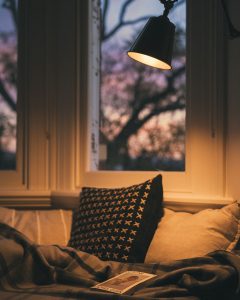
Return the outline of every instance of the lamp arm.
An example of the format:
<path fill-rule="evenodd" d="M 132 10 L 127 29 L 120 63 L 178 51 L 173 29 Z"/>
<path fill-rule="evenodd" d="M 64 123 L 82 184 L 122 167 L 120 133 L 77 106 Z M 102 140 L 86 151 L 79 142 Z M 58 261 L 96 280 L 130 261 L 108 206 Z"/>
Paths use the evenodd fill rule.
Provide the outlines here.
<path fill-rule="evenodd" d="M 225 2 L 225 0 L 221 0 L 223 9 L 228 25 L 228 27 L 231 40 L 232 39 L 239 37 L 240 37 L 240 31 L 235 28 L 230 18 L 229 12 L 227 8 L 227 6 Z"/>
<path fill-rule="evenodd" d="M 164 10 L 163 14 L 164 16 L 168 16 L 169 12 L 172 8 L 174 5 L 174 3 L 178 1 L 179 0 L 159 0 L 164 6 L 165 9 Z"/>

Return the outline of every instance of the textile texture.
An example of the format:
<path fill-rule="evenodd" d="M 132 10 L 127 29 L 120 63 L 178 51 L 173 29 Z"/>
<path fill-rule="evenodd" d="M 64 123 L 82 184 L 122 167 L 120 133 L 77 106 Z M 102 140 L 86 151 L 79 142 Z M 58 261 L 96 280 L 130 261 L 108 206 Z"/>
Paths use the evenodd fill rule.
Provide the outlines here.
<path fill-rule="evenodd" d="M 35 299 L 80 299 L 84 300 L 107 299 L 140 299 L 205 300 L 237 300 L 240 296 L 239 290 L 240 284 L 240 257 L 230 252 L 220 251 L 214 252 L 203 257 L 174 261 L 167 264 L 133 264 L 108 261 L 102 261 L 95 256 L 68 247 L 52 246 L 41 246 L 33 244 L 22 234 L 5 224 L 0 224 L 0 299 Z M 118 295 L 93 289 L 90 288 L 96 284 L 128 270 L 134 270 L 157 274 L 153 281 L 130 295 Z"/>

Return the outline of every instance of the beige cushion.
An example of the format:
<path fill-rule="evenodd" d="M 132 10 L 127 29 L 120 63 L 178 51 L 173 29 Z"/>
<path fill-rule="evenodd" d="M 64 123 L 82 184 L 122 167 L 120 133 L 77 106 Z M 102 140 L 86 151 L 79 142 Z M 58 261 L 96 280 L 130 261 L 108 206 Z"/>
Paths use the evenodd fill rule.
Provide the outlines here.
<path fill-rule="evenodd" d="M 209 252 L 222 249 L 223 250 L 232 251 L 237 242 L 240 234 L 240 224 L 239 226 L 240 212 L 239 205 L 235 202 L 220 209 L 206 209 L 194 214 L 182 212 L 175 212 L 168 209 L 164 210 L 165 214 L 159 223 L 156 231 L 147 253 L 145 260 L 146 263 L 163 262 L 205 255 Z"/>
<path fill-rule="evenodd" d="M 7 224 L 15 228 L 26 235 L 29 239 L 39 244 L 52 244 L 67 245 L 70 235 L 71 224 L 72 216 L 72 211 L 58 209 L 52 210 L 19 210 L 11 209 L 0 207 L 0 222 Z"/>

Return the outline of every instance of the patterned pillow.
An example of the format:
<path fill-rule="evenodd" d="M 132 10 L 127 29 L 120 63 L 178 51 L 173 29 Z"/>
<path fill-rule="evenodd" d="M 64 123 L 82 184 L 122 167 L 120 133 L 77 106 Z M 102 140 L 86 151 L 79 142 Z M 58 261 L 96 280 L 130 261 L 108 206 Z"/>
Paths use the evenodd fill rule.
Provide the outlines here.
<path fill-rule="evenodd" d="M 123 188 L 110 189 L 104 188 L 96 188 L 86 187 L 82 189 L 79 206 L 74 213 L 69 246 L 95 255 L 104 260 L 112 260 L 126 262 L 143 262 L 147 251 L 159 221 L 163 214 L 162 203 L 163 199 L 162 178 L 160 174 L 154 178 L 141 184 Z"/>

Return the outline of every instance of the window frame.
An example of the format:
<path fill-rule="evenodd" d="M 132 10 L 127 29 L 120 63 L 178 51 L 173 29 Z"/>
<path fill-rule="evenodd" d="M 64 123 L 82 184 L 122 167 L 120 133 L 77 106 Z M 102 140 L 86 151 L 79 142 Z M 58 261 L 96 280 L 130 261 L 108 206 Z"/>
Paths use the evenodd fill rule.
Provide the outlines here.
<path fill-rule="evenodd" d="M 187 103 L 186 126 L 186 164 L 185 172 L 172 172 L 162 171 L 158 172 L 144 171 L 91 171 L 89 163 L 91 158 L 89 145 L 91 141 L 90 131 L 92 110 L 88 108 L 91 98 L 95 98 L 99 90 L 99 73 L 96 67 L 98 63 L 98 56 L 93 61 L 91 57 L 92 51 L 96 51 L 96 47 L 99 47 L 99 39 L 96 35 L 96 23 L 92 14 L 97 12 L 92 8 L 92 1 L 80 3 L 80 18 L 84 25 L 80 33 L 79 48 L 79 68 L 81 72 L 78 79 L 79 85 L 79 118 L 78 122 L 80 137 L 76 149 L 79 164 L 77 182 L 79 188 L 83 186 L 112 187 L 135 184 L 161 173 L 163 178 L 165 201 L 207 202 L 228 203 L 232 199 L 227 195 L 226 188 L 225 151 L 225 120 L 224 115 L 225 99 L 224 76 L 226 66 L 222 63 L 225 52 L 225 42 L 222 11 L 217 0 L 211 1 L 187 1 Z M 90 67 L 86 64 L 90 59 Z"/>
<path fill-rule="evenodd" d="M 45 12 L 44 11 L 45 3 L 35 3 L 27 1 L 19 0 L 19 8 L 18 53 L 18 80 L 17 119 L 17 133 L 16 170 L 0 170 L 0 205 L 26 207 L 24 206 L 44 207 L 50 205 L 49 176 L 48 177 L 49 166 L 47 165 L 49 150 L 47 133 L 48 105 L 45 97 L 47 87 L 45 77 L 46 44 L 41 48 L 43 42 L 45 42 L 45 32 L 41 29 L 45 27 Z M 34 38 L 37 34 L 38 39 Z"/>
<path fill-rule="evenodd" d="M 76 182 L 77 166 L 76 168 L 77 112 L 78 105 L 77 96 L 77 66 L 78 60 L 76 40 L 78 36 L 78 28 L 81 27 L 78 10 L 79 0 L 68 0 L 58 1 L 56 10 L 56 1 L 31 1 L 19 0 L 22 6 L 20 20 L 21 35 L 19 48 L 20 76 L 19 88 L 18 117 L 22 123 L 18 128 L 20 146 L 17 150 L 18 162 L 22 165 L 15 172 L 0 172 L 0 205 L 15 207 L 49 207 L 53 204 L 57 206 L 64 201 L 69 200 L 71 208 L 78 199 L 79 193 Z"/>

